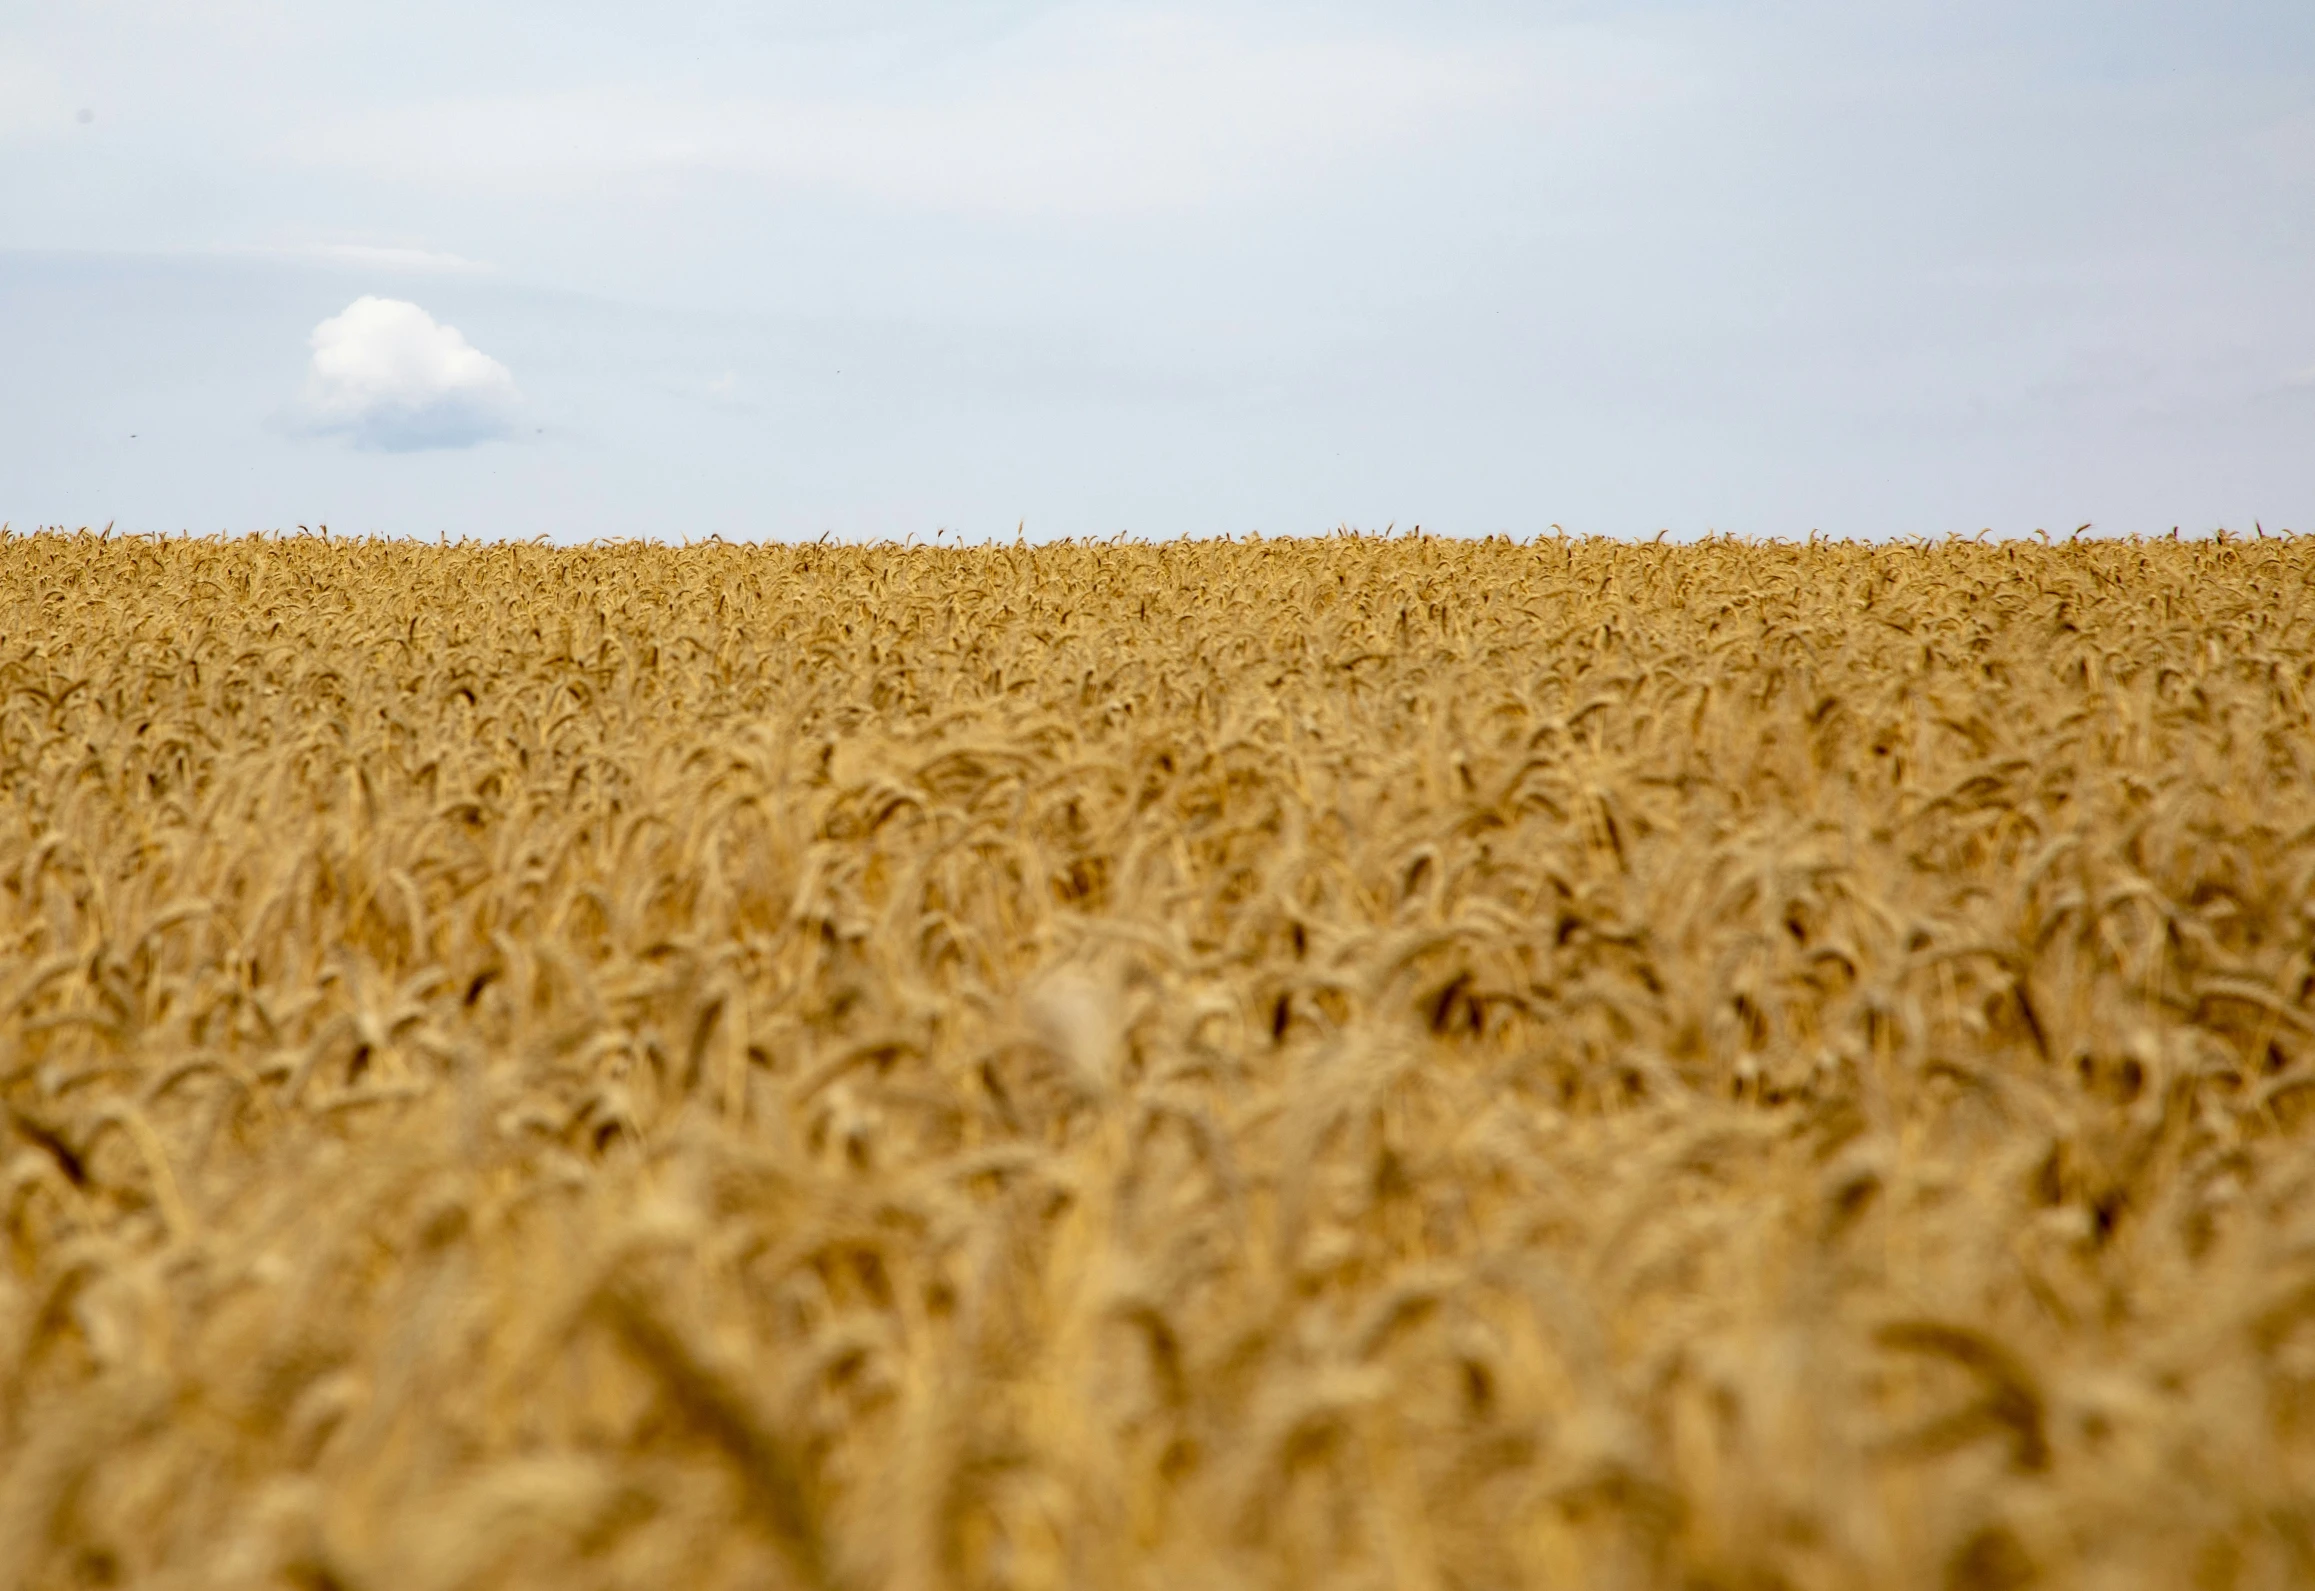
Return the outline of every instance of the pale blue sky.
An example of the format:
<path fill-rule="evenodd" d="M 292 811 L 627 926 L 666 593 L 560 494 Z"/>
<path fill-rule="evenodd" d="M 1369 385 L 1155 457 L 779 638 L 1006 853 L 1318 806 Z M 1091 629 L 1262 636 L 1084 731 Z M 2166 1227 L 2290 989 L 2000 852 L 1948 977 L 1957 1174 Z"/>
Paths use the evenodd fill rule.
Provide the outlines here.
<path fill-rule="evenodd" d="M 1879 535 L 2315 525 L 2315 7 L 2304 0 L 1696 3 L 946 4 L 285 4 L 267 0 L 0 0 L 0 518 L 208 532 L 308 524 L 412 534 L 819 536 L 1303 533 L 1416 522 L 1445 531 Z"/>

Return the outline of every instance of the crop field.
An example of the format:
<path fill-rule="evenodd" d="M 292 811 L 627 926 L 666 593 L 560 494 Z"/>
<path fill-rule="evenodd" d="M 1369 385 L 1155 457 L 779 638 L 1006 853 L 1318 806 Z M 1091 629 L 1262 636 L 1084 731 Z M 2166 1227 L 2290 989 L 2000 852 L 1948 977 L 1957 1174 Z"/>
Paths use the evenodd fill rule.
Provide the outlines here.
<path fill-rule="evenodd" d="M 2285 1587 L 2315 1582 L 2315 554 L 2296 540 L 1671 546 L 1382 538 L 982 549 L 155 541 L 41 534 L 0 543 L 0 1586 L 439 1591 L 461 1588 L 1681 1588 Z"/>

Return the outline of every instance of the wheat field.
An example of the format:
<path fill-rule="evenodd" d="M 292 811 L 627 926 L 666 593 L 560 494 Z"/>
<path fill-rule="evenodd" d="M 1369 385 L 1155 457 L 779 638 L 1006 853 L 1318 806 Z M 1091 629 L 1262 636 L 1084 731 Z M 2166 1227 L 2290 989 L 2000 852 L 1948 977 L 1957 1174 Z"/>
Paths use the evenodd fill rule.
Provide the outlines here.
<path fill-rule="evenodd" d="M 0 1585 L 431 1591 L 491 1587 L 1684 1588 L 2277 1587 L 2315 1582 L 2315 557 L 2298 541 L 1633 546 L 1392 538 L 972 549 L 138 540 L 43 534 L 0 540 Z"/>

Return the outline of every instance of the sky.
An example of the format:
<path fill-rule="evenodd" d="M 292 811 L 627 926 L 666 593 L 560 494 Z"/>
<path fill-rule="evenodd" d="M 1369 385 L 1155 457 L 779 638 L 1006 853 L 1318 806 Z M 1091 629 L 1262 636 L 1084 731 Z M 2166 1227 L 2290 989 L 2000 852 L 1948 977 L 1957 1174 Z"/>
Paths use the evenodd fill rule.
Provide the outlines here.
<path fill-rule="evenodd" d="M 899 539 L 1301 534 L 1417 525 L 1448 534 L 1846 536 L 2315 529 L 2315 7 L 2304 0 L 1789 0 L 1059 3 L 1037 0 L 287 3 L 283 0 L 0 0 L 0 521 L 207 534 L 312 527 L 413 536 Z"/>

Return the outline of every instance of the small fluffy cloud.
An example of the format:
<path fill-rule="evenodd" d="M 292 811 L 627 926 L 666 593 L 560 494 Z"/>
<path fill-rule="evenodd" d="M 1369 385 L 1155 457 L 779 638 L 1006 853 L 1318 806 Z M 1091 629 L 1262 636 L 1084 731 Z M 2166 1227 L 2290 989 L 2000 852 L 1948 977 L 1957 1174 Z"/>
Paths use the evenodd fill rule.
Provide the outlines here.
<path fill-rule="evenodd" d="M 364 296 L 315 328 L 308 341 L 314 353 L 302 402 L 306 428 L 318 433 L 345 436 L 360 446 L 394 452 L 469 446 L 511 433 L 521 398 L 508 367 L 473 347 L 456 328 L 438 323 L 422 308 L 407 301 Z"/>

